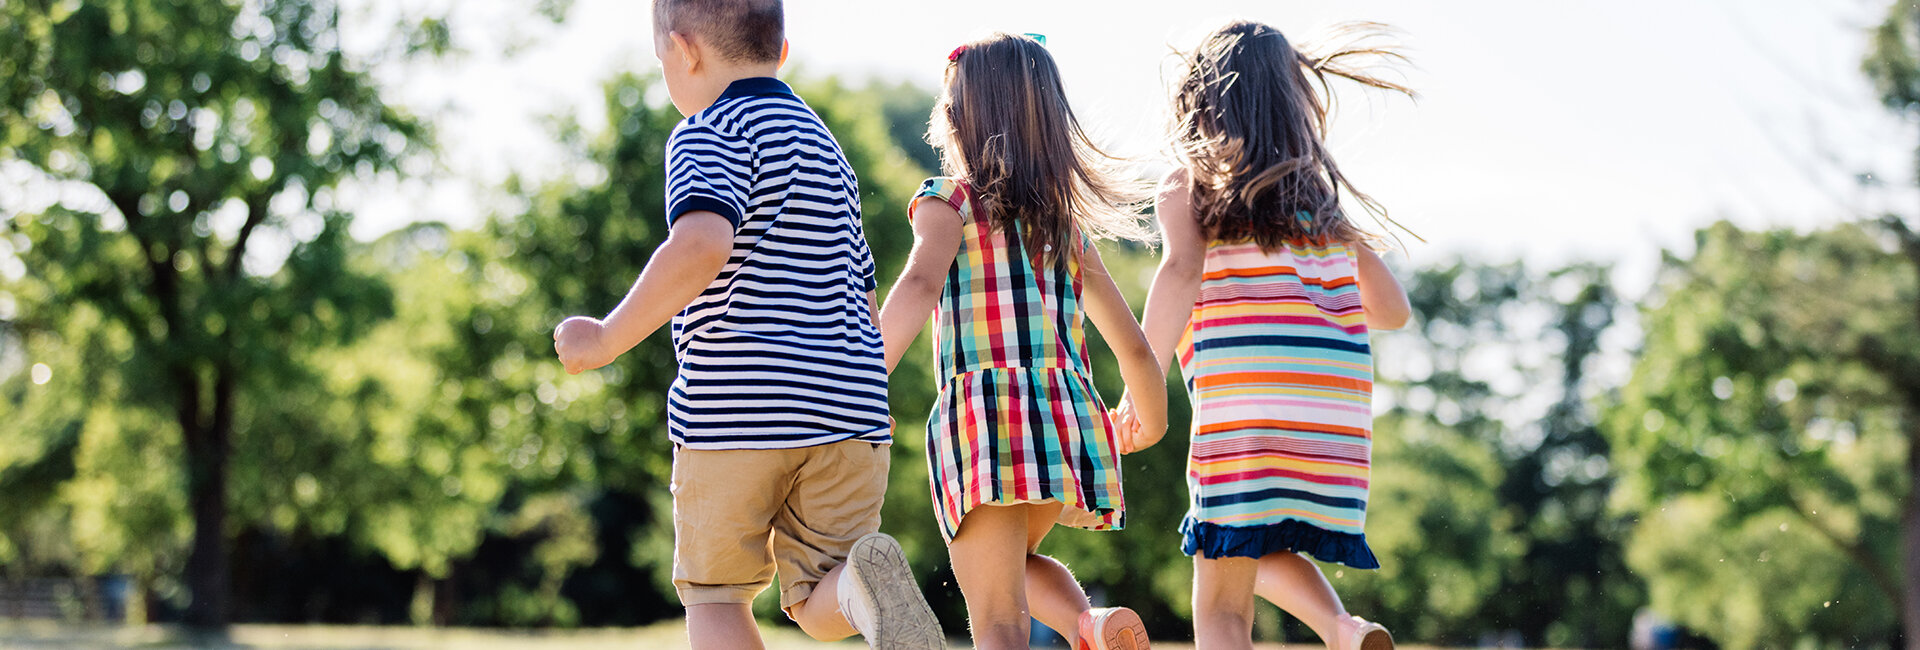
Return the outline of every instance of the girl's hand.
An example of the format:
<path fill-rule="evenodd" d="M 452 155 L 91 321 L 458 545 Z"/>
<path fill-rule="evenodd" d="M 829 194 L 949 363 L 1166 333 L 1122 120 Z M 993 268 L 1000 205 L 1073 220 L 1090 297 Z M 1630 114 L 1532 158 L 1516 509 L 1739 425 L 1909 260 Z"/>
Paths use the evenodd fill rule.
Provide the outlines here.
<path fill-rule="evenodd" d="M 1134 452 L 1133 442 L 1133 431 L 1137 430 L 1139 425 L 1136 414 L 1129 396 L 1124 396 L 1117 408 L 1110 409 L 1109 414 L 1116 431 L 1116 444 L 1117 452 L 1121 454 L 1130 454 Z"/>
<path fill-rule="evenodd" d="M 608 365 L 615 356 L 608 354 L 603 339 L 604 330 L 603 323 L 598 319 L 576 316 L 564 320 L 554 331 L 555 350 L 566 371 L 571 375 Z"/>
<path fill-rule="evenodd" d="M 1164 436 L 1165 428 L 1150 429 L 1143 424 L 1130 394 L 1123 396 L 1120 406 L 1112 411 L 1112 417 L 1116 425 L 1119 453 L 1130 454 L 1149 448 L 1159 442 Z"/>

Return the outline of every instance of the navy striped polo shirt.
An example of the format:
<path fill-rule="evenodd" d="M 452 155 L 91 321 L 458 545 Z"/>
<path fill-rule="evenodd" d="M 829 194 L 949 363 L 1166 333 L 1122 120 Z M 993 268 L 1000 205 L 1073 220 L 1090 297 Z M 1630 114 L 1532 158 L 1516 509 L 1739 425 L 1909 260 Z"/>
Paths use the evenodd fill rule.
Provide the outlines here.
<path fill-rule="evenodd" d="M 882 342 L 867 295 L 875 286 L 875 265 L 862 227 L 857 180 L 839 145 L 817 115 L 784 83 L 770 77 L 735 80 L 712 105 L 680 122 L 667 142 L 667 221 L 691 211 L 714 211 L 735 226 L 732 255 L 718 276 L 671 324 L 680 369 L 668 399 L 669 435 L 673 441 L 692 449 L 775 449 L 805 447 L 853 439 L 876 443 L 891 443 Z"/>

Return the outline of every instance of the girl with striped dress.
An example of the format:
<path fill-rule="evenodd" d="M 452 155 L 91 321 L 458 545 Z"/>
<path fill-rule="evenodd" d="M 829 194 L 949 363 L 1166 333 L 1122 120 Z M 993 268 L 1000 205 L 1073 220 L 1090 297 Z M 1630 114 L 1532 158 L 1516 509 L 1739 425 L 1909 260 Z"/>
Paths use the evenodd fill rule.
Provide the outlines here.
<path fill-rule="evenodd" d="M 1352 47 L 1313 57 L 1295 50 L 1280 32 L 1263 24 L 1236 21 L 1212 33 L 1188 56 L 1175 92 L 1175 145 L 1182 167 L 1169 175 L 1155 206 L 1167 249 L 1149 293 L 1144 326 L 1163 368 L 1177 353 L 1193 410 L 1188 476 L 1190 508 L 1181 526 L 1184 553 L 1195 557 L 1194 615 L 1196 646 L 1203 648 L 1249 648 L 1256 593 L 1307 623 L 1331 649 L 1391 649 L 1391 637 L 1382 626 L 1349 615 L 1319 569 L 1302 555 L 1365 570 L 1379 567 L 1364 534 L 1370 467 L 1372 365 L 1369 331 L 1402 327 L 1410 314 L 1407 297 L 1338 202 L 1341 188 L 1383 220 L 1376 203 L 1352 188 L 1328 154 L 1322 138 L 1326 112 L 1312 83 L 1332 73 L 1380 88 L 1407 91 L 1347 65 L 1363 55 L 1397 57 L 1390 50 Z"/>
<path fill-rule="evenodd" d="M 1165 379 L 1139 326 L 1091 242 L 1097 236 L 1151 238 L 1133 208 L 1129 186 L 1104 165 L 1111 161 L 1093 147 L 1072 116 L 1053 59 L 1036 38 L 998 34 L 953 50 L 927 138 L 941 150 L 946 176 L 927 180 L 909 207 L 916 242 L 880 316 L 888 369 L 893 368 L 933 312 L 939 395 L 927 425 L 927 454 L 934 507 L 979 648 L 1026 648 L 1030 614 L 1080 648 L 1147 648 L 1140 617 L 1125 608 L 1094 608 L 1066 566 L 1035 551 L 1055 523 L 1093 530 L 1117 530 L 1124 520 L 1119 451 L 1165 431 Z M 1113 349 L 1138 414 L 1135 439 L 1121 440 L 1093 386 L 1082 321 L 1089 316 Z"/>

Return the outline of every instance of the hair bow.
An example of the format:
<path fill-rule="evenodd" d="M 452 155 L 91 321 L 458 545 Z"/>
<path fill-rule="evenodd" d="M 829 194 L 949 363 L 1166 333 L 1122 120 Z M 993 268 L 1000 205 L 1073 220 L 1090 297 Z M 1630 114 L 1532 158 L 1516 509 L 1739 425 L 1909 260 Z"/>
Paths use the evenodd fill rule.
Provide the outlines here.
<path fill-rule="evenodd" d="M 948 57 L 947 57 L 950 62 L 956 62 L 961 55 L 967 50 L 968 46 L 963 44 L 951 51 Z"/>

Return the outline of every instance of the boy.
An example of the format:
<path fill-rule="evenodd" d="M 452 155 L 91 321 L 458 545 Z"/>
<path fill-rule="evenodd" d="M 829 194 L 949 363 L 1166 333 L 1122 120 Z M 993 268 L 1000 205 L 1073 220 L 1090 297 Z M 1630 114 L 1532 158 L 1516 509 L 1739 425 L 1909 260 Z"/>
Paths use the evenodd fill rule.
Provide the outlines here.
<path fill-rule="evenodd" d="M 940 648 L 944 640 L 895 540 L 877 532 L 891 444 L 881 337 L 874 323 L 874 266 L 860 221 L 857 181 L 835 140 L 808 106 L 774 75 L 787 55 L 780 0 L 655 0 L 654 43 L 672 103 L 686 116 L 667 141 L 667 237 L 627 295 L 604 320 L 570 317 L 555 330 L 556 351 L 570 374 L 608 364 L 671 318 L 679 372 L 669 394 L 668 419 L 674 454 L 675 587 L 686 610 L 690 641 L 696 649 L 762 647 L 749 604 L 779 574 L 782 610 L 816 640 L 836 640 L 859 632 L 875 648 Z"/>

